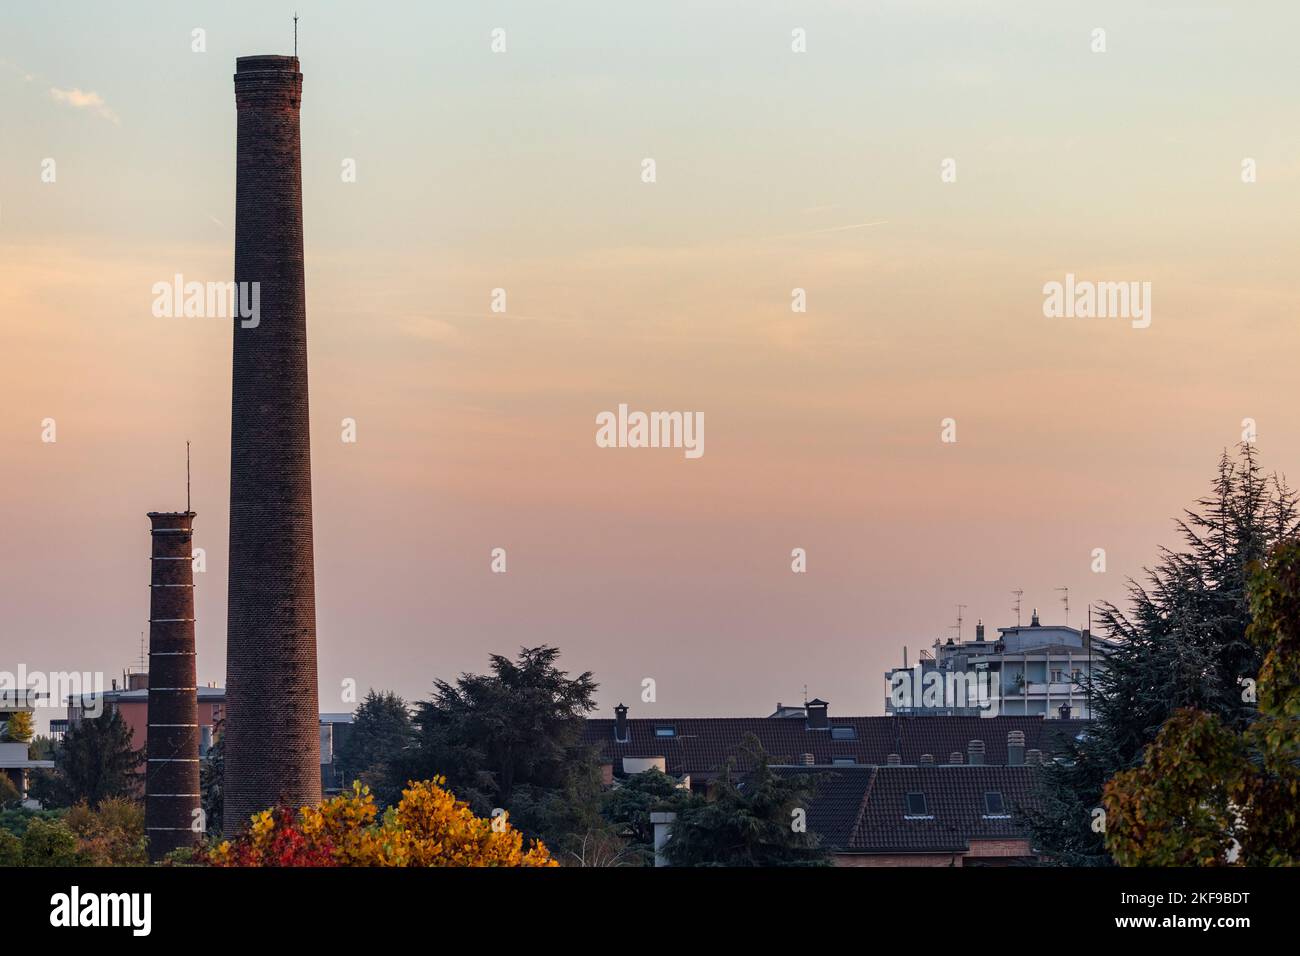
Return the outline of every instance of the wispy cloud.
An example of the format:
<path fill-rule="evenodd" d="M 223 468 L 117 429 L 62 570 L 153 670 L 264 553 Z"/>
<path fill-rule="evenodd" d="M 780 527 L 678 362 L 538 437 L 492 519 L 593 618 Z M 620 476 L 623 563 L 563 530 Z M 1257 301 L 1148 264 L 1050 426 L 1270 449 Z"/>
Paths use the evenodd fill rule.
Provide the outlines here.
<path fill-rule="evenodd" d="M 79 88 L 65 89 L 51 87 L 49 93 L 54 100 L 80 110 L 90 110 L 105 119 L 120 126 L 120 118 L 106 103 L 101 95 L 92 91 L 84 91 Z"/>
<path fill-rule="evenodd" d="M 768 239 L 784 239 L 854 230 L 879 225 L 887 224 L 889 220 L 874 220 L 866 222 L 821 228 L 766 237 Z"/>
<path fill-rule="evenodd" d="M 28 83 L 32 82 L 35 78 L 34 74 L 28 72 L 19 65 L 5 59 L 0 58 L 0 68 L 1 68 L 20 77 L 23 81 Z"/>

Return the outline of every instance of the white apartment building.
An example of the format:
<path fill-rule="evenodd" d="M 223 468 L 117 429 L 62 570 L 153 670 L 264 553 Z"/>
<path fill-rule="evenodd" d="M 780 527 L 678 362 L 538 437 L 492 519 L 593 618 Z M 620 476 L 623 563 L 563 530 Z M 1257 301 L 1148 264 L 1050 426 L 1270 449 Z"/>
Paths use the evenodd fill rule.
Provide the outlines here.
<path fill-rule="evenodd" d="M 995 640 L 986 640 L 983 623 L 977 625 L 975 641 L 935 641 L 931 652 L 922 652 L 916 665 L 886 671 L 886 712 L 921 716 L 994 715 L 1012 716 L 1039 715 L 1049 718 L 1092 719 L 1092 711 L 1086 684 L 1087 677 L 1104 664 L 1105 655 L 1113 645 L 1109 641 L 1068 626 L 1040 624 L 1036 609 L 1028 626 L 999 628 Z M 978 688 L 978 696 L 951 692 L 954 685 Z M 920 692 L 921 687 L 948 688 L 933 694 Z"/>

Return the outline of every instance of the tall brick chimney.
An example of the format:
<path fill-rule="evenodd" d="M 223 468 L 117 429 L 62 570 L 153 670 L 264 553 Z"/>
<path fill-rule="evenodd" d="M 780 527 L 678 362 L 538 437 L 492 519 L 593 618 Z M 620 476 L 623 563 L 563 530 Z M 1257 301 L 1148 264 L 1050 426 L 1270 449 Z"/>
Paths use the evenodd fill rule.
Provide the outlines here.
<path fill-rule="evenodd" d="M 145 825 L 150 859 L 158 860 L 173 849 L 193 844 L 203 831 L 202 825 L 195 831 L 196 811 L 200 806 L 199 743 L 196 689 L 194 588 L 192 561 L 192 511 L 180 512 L 150 512 L 152 546 L 150 587 L 149 660 Z"/>
<path fill-rule="evenodd" d="M 233 835 L 247 826 L 250 815 L 284 801 L 296 806 L 319 801 L 321 792 L 317 677 L 299 117 L 302 77 L 296 56 L 239 57 L 234 78 L 238 118 L 235 250 L 235 283 L 260 284 L 258 321 L 237 315 L 234 320 L 227 677 L 227 714 L 224 730 L 224 832 Z"/>

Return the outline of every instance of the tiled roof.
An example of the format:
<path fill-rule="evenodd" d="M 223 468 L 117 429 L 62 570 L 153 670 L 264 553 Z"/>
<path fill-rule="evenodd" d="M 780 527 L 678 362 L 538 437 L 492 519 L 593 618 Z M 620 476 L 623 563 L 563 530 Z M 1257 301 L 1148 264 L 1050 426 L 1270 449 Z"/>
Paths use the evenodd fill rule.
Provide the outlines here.
<path fill-rule="evenodd" d="M 628 718 L 628 741 L 614 740 L 614 719 L 588 719 L 583 741 L 594 748 L 620 773 L 622 758 L 663 756 L 668 774 L 704 777 L 721 771 L 729 756 L 738 755 L 743 740 L 752 733 L 777 764 L 803 764 L 805 754 L 811 754 L 815 764 L 832 765 L 836 758 L 852 759 L 859 765 L 884 765 L 890 754 L 898 754 L 903 764 L 917 764 L 923 754 L 933 755 L 936 764 L 947 763 L 952 752 L 962 752 L 964 761 L 970 740 L 984 741 L 987 765 L 1006 764 L 1008 731 L 1024 732 L 1026 749 L 1055 750 L 1057 734 L 1075 735 L 1087 722 L 1027 716 L 999 717 L 830 717 L 831 727 L 852 727 L 854 739 L 839 739 L 831 730 L 810 730 L 801 718 Z M 671 728 L 672 736 L 657 736 L 656 728 Z M 738 758 L 737 768 L 746 770 L 746 764 Z"/>
<path fill-rule="evenodd" d="M 849 846 L 866 797 L 870 790 L 876 767 L 836 767 L 832 768 L 780 767 L 775 771 L 783 776 L 806 775 L 816 778 L 816 795 L 807 808 L 807 828 L 819 837 L 822 845 L 832 849 L 841 849 Z"/>
<path fill-rule="evenodd" d="M 964 766 L 929 767 L 889 766 L 863 768 L 789 767 L 774 768 L 782 775 L 810 774 L 819 778 L 817 795 L 808 808 L 808 827 L 827 848 L 844 853 L 939 853 L 968 851 L 972 840 L 1024 838 L 1025 834 L 1020 808 L 1034 806 L 1034 779 L 1037 767 Z M 909 812 L 908 794 L 923 794 L 925 813 Z M 1003 812 L 991 814 L 985 796 L 991 792 L 1001 795 Z"/>
<path fill-rule="evenodd" d="M 1033 805 L 1036 767 L 977 766 L 950 766 L 942 767 L 879 767 L 847 845 L 841 844 L 849 852 L 887 852 L 965 851 L 974 839 L 1010 839 L 1026 835 L 1019 808 Z M 925 796 L 926 814 L 908 814 L 907 799 L 908 793 L 919 793 Z M 1002 814 L 990 814 L 984 797 L 990 792 L 1000 793 L 1004 808 Z"/>

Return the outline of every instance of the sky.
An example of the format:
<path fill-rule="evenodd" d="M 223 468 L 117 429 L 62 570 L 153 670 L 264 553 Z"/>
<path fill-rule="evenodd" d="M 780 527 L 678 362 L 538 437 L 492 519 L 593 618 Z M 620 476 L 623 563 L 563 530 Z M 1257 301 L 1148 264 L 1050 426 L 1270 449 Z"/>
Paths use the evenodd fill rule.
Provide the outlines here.
<path fill-rule="evenodd" d="M 292 12 L 298 10 L 321 710 L 348 710 L 347 682 L 427 698 L 433 679 L 486 670 L 489 654 L 555 643 L 568 670 L 595 672 L 600 716 L 624 700 L 634 716 L 753 715 L 818 695 L 839 715 L 883 713 L 884 670 L 963 625 L 1013 626 L 1013 589 L 1049 623 L 1085 621 L 1089 602 L 1124 601 L 1125 583 L 1175 540 L 1173 518 L 1207 489 L 1218 458 L 1253 418 L 1262 466 L 1295 476 L 1300 460 L 1295 369 L 1300 130 L 1295 124 L 1300 8 L 1288 3 L 664 0 L 658 3 L 298 3 L 20 5 L 6 8 L 0 35 L 0 670 L 119 672 L 137 661 L 148 614 L 148 511 L 184 507 L 184 442 L 192 441 L 195 542 L 208 556 L 197 582 L 198 679 L 224 684 L 231 324 L 219 318 L 154 318 L 154 282 L 232 278 L 236 56 L 292 52 Z M 703 413 L 707 451 L 598 447 L 595 416 L 619 407 Z M 1150 322 L 1044 316 L 1044 283 L 1080 280 L 1150 283 Z M 507 573 L 492 573 L 492 549 L 506 549 Z M 807 572 L 792 572 L 792 549 L 806 549 Z M 493 289 L 506 289 L 506 312 L 491 311 Z"/>

